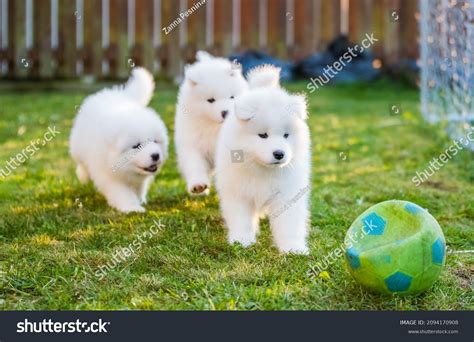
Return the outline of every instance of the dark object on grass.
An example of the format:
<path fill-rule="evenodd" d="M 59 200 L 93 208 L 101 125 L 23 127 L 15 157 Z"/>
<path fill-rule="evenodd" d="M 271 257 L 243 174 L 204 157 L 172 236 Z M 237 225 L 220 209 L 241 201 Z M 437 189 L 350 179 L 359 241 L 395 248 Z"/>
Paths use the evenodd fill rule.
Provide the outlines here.
<path fill-rule="evenodd" d="M 417 83 L 419 78 L 420 69 L 417 63 L 416 59 L 412 58 L 401 59 L 397 64 L 386 67 L 384 71 L 384 75 L 390 78 L 404 83 L 413 87 L 417 87 Z"/>
<path fill-rule="evenodd" d="M 281 80 L 286 81 L 290 81 L 295 79 L 294 67 L 293 63 L 274 58 L 262 52 L 254 50 L 249 50 L 243 53 L 230 56 L 229 58 L 232 62 L 234 60 L 242 65 L 243 71 L 245 77 L 249 70 L 260 65 L 266 64 L 270 64 L 281 68 L 281 72 L 280 76 Z"/>
<path fill-rule="evenodd" d="M 341 35 L 332 41 L 324 52 L 320 52 L 314 53 L 299 62 L 295 63 L 274 58 L 262 52 L 254 50 L 249 50 L 243 53 L 233 55 L 228 58 L 232 61 L 236 61 L 242 65 L 244 75 L 246 75 L 250 69 L 265 64 L 271 64 L 281 68 L 281 80 L 288 81 L 299 79 L 311 80 L 316 85 L 321 86 L 327 83 L 342 83 L 365 82 L 374 80 L 384 75 L 397 79 L 404 78 L 408 79 L 408 83 L 414 84 L 416 80 L 418 72 L 418 68 L 415 60 L 405 60 L 399 65 L 392 66 L 383 70 L 381 61 L 376 59 L 373 54 L 360 44 L 351 43 L 346 35 Z"/>
<path fill-rule="evenodd" d="M 374 56 L 360 45 L 356 46 L 356 44 L 351 43 L 346 36 L 341 35 L 330 43 L 326 51 L 312 54 L 297 64 L 295 70 L 298 76 L 306 79 L 311 78 L 320 78 L 325 81 L 328 77 L 330 81 L 336 83 L 342 83 L 375 80 L 380 74 L 380 69 L 375 68 Z M 330 72 L 328 66 L 336 71 Z"/>

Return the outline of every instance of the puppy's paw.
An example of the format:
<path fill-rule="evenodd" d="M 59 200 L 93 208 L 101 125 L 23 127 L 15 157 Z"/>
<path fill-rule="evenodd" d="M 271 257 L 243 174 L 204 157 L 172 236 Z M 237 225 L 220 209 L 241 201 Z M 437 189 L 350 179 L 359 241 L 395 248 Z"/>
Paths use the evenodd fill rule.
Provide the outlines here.
<path fill-rule="evenodd" d="M 192 185 L 188 188 L 188 192 L 192 195 L 205 195 L 209 194 L 209 185 L 208 185 L 204 183 L 199 183 L 201 184 L 196 184 Z"/>
<path fill-rule="evenodd" d="M 280 251 L 281 252 L 285 254 L 309 255 L 309 249 L 306 244 L 305 242 L 288 242 L 290 243 L 280 244 L 278 247 Z"/>
<path fill-rule="evenodd" d="M 238 243 L 244 247 L 249 247 L 254 244 L 256 243 L 256 238 L 252 236 L 234 235 L 230 235 L 228 239 L 229 243 L 229 244 L 233 245 L 232 244 Z"/>
<path fill-rule="evenodd" d="M 137 212 L 142 213 L 146 211 L 145 208 L 139 205 L 131 205 L 129 206 L 123 206 L 117 207 L 118 210 L 124 213 L 128 213 Z"/>

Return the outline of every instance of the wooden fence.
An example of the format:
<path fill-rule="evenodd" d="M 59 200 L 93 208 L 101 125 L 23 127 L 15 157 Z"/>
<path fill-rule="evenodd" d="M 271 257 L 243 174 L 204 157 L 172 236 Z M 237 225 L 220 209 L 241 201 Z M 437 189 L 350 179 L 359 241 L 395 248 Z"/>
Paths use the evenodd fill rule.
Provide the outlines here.
<path fill-rule="evenodd" d="M 342 33 L 348 33 L 351 40 L 357 43 L 368 33 L 380 40 L 372 49 L 385 63 L 394 63 L 403 57 L 416 58 L 418 53 L 416 14 L 418 10 L 417 0 L 178 0 L 0 0 L 0 77 L 11 79 L 34 79 L 73 78 L 90 75 L 100 78 L 125 78 L 133 65 L 143 65 L 158 75 L 174 78 L 181 74 L 183 65 L 192 60 L 196 49 L 205 49 L 219 55 L 225 55 L 251 48 L 262 50 L 282 58 L 300 58 L 315 51 L 323 50 L 331 40 Z"/>

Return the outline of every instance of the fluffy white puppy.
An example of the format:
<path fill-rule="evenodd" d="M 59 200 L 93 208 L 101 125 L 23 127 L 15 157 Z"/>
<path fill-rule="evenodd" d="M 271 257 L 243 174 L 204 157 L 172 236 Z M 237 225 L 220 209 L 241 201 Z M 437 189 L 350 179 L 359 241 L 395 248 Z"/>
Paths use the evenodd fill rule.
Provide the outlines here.
<path fill-rule="evenodd" d="M 84 183 L 91 179 L 100 193 L 104 195 L 109 205 L 123 212 L 145 212 L 142 204 L 146 203 L 146 196 L 151 182 L 167 158 L 168 150 L 168 139 L 166 127 L 156 112 L 147 106 L 153 94 L 154 88 L 153 76 L 146 70 L 142 68 L 135 68 L 132 72 L 132 76 L 124 86 L 105 89 L 85 99 L 75 120 L 70 137 L 70 152 L 77 165 L 76 172 L 80 181 Z"/>
<path fill-rule="evenodd" d="M 228 239 L 229 243 L 240 242 L 244 247 L 255 243 L 261 216 L 268 216 L 275 244 L 282 253 L 308 254 L 307 242 L 310 169 L 310 134 L 306 123 L 307 115 L 306 100 L 304 96 L 290 94 L 279 86 L 279 69 L 269 66 L 253 69 L 248 76 L 250 91 L 237 98 L 235 106 L 235 115 L 230 115 L 224 123 L 219 136 L 216 157 L 216 186 L 224 219 L 228 229 Z"/>
<path fill-rule="evenodd" d="M 194 64 L 187 66 L 185 70 L 185 78 L 179 90 L 175 120 L 175 142 L 179 169 L 187 184 L 187 191 L 193 195 L 204 195 L 209 193 L 211 175 L 213 171 L 216 141 L 220 129 L 226 117 L 232 114 L 234 106 L 234 99 L 248 89 L 247 81 L 243 78 L 240 67 L 226 59 L 214 57 L 204 51 L 199 51 L 196 56 L 197 60 Z"/>

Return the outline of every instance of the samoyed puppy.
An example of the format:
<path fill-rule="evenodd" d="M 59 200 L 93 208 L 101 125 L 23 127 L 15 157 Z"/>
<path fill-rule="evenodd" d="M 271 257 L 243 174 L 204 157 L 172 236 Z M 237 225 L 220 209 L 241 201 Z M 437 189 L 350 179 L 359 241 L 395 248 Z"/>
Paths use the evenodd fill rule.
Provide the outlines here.
<path fill-rule="evenodd" d="M 307 246 L 310 169 L 310 136 L 307 124 L 307 108 L 305 96 L 290 94 L 279 86 L 280 69 L 270 66 L 264 66 L 251 71 L 248 76 L 250 91 L 236 99 L 234 114 L 229 116 L 224 123 L 219 135 L 216 154 L 216 186 L 220 201 L 220 205 L 228 231 L 228 243 L 238 242 L 246 247 L 256 242 L 260 218 L 268 215 L 275 244 L 282 253 L 308 254 Z"/>
<path fill-rule="evenodd" d="M 74 122 L 70 138 L 70 152 L 77 165 L 76 174 L 82 183 L 92 180 L 98 191 L 103 194 L 111 207 L 123 212 L 145 212 L 142 204 L 146 204 L 146 197 L 150 184 L 168 156 L 168 139 L 167 130 L 163 122 L 156 112 L 147 106 L 153 94 L 154 88 L 153 76 L 144 68 L 135 68 L 132 72 L 132 76 L 124 86 L 105 89 L 88 97 L 84 101 Z"/>
<path fill-rule="evenodd" d="M 207 195 L 210 189 L 211 177 L 214 167 L 215 148 L 218 134 L 225 119 L 233 114 L 234 100 L 248 89 L 247 83 L 243 76 L 239 65 L 223 58 L 214 57 L 203 51 L 198 51 L 196 57 L 197 61 L 193 64 L 186 67 L 184 80 L 179 90 L 175 120 L 175 139 L 178 167 L 187 184 L 187 191 L 193 195 Z"/>

